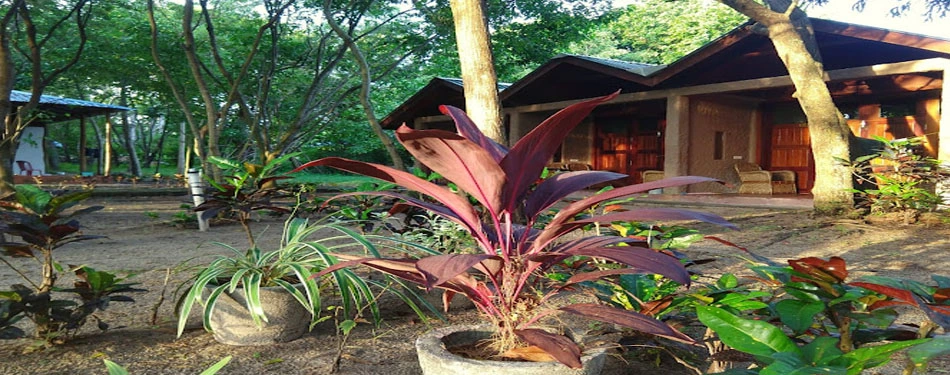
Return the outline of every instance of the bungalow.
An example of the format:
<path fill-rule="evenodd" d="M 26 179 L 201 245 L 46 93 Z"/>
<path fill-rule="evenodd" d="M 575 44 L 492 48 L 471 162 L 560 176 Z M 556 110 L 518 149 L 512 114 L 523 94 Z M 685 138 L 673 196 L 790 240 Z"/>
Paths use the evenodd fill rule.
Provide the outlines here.
<path fill-rule="evenodd" d="M 621 90 L 621 96 L 597 108 L 587 120 L 571 133 L 553 162 L 586 164 L 597 170 L 612 170 L 630 175 L 630 182 L 639 182 L 644 170 L 663 170 L 666 176 L 699 175 L 718 177 L 738 186 L 737 162 L 752 162 L 768 170 L 793 170 L 799 192 L 807 192 L 814 184 L 814 166 L 806 120 L 793 96 L 794 88 L 768 37 L 751 32 L 748 27 L 739 27 L 666 67 L 574 55 L 559 55 L 500 92 L 509 139 L 518 139 L 549 115 L 577 101 Z M 939 148 L 940 143 L 950 144 L 950 126 L 940 128 L 950 114 L 942 111 L 950 97 L 942 85 L 950 67 L 950 41 L 871 27 L 812 18 L 812 22 L 832 95 L 856 135 L 866 138 L 875 135 L 890 137 L 927 136 L 926 152 L 942 160 L 950 160 L 950 147 Z M 416 128 L 452 127 L 448 118 L 435 112 L 435 102 L 463 107 L 462 93 L 457 81 L 454 95 L 446 95 L 446 80 L 435 79 L 381 122 L 390 129 L 405 122 Z M 689 192 L 734 192 L 736 188 L 714 184 L 702 184 L 688 187 Z"/>
<path fill-rule="evenodd" d="M 81 121 L 80 157 L 81 161 L 81 171 L 85 171 L 86 165 L 86 151 L 85 120 L 89 117 L 110 114 L 108 113 L 132 110 L 126 107 L 95 102 L 47 95 L 41 95 L 36 111 L 39 113 L 31 125 L 25 128 L 13 161 L 9 161 L 14 167 L 15 174 L 24 175 L 38 175 L 50 173 L 47 167 L 48 153 L 46 147 L 47 124 L 77 119 Z M 13 113 L 30 101 L 32 93 L 16 90 L 12 90 L 10 98 Z"/>

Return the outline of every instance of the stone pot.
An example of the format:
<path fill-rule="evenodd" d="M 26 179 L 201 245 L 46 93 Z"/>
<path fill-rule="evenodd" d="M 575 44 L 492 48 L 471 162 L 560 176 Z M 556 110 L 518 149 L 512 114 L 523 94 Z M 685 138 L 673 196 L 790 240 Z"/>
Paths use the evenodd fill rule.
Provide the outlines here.
<path fill-rule="evenodd" d="M 463 375 L 467 374 L 476 375 L 501 374 L 534 375 L 596 375 L 601 373 L 606 357 L 606 350 L 602 349 L 582 356 L 582 369 L 572 369 L 558 362 L 527 362 L 505 361 L 479 360 L 466 358 L 453 354 L 446 349 L 447 347 L 468 345 L 478 341 L 490 338 L 492 334 L 491 328 L 487 326 L 465 325 L 456 325 L 433 330 L 419 337 L 416 342 L 416 349 L 420 365 L 424 375 Z"/>
<path fill-rule="evenodd" d="M 295 340 L 308 331 L 311 315 L 293 296 L 280 287 L 267 287 L 260 290 L 261 304 L 268 321 L 259 326 L 254 322 L 245 305 L 243 290 L 237 288 L 234 293 L 222 293 L 219 297 L 210 318 L 211 329 L 215 340 L 223 344 L 244 346 L 257 345 L 267 345 Z M 206 292 L 211 290 L 206 288 Z"/>

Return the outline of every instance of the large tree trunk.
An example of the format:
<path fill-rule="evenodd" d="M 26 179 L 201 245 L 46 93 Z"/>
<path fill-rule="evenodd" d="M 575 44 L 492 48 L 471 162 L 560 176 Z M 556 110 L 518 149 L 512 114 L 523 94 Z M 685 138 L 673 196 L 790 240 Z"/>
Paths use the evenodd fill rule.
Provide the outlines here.
<path fill-rule="evenodd" d="M 719 0 L 720 2 L 749 17 L 765 27 L 778 55 L 787 68 L 796 90 L 795 96 L 807 118 L 816 171 L 816 181 L 812 191 L 816 213 L 835 214 L 853 207 L 852 178 L 850 171 L 836 159 L 850 160 L 849 141 L 852 134 L 833 101 L 824 79 L 824 72 L 808 19 L 800 9 L 792 8 L 788 0 L 768 0 L 777 11 L 771 10 L 751 0 Z"/>
<path fill-rule="evenodd" d="M 123 127 L 123 142 L 125 145 L 129 160 L 129 173 L 133 176 L 142 176 L 142 171 L 140 161 L 137 150 L 136 143 L 136 127 L 130 120 L 127 112 L 123 112 L 121 115 L 121 119 Z M 127 90 L 124 86 L 121 90 L 121 96 L 120 98 L 122 106 L 127 106 Z"/>
<path fill-rule="evenodd" d="M 462 77 L 464 89 L 466 111 L 468 115 L 484 134 L 501 144 L 506 144 L 506 135 L 504 131 L 498 94 L 497 79 L 494 67 L 487 24 L 482 1 L 478 0 L 450 0 L 454 23 Z"/>

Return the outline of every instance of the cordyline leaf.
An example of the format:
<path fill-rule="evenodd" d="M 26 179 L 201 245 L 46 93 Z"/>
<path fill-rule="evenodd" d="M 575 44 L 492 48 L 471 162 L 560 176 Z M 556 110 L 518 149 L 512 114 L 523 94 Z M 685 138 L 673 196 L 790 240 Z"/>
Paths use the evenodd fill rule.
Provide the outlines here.
<path fill-rule="evenodd" d="M 689 286 L 691 282 L 689 273 L 683 265 L 674 257 L 649 249 L 626 246 L 614 246 L 612 247 L 590 248 L 576 248 L 564 253 L 571 255 L 587 256 L 611 260 L 642 271 L 643 273 L 658 274 L 664 276 L 685 286 Z"/>
<path fill-rule="evenodd" d="M 532 345 L 532 346 L 513 348 L 504 353 L 500 354 L 501 357 L 533 362 L 552 362 L 557 360 L 553 356 L 537 346 Z"/>
<path fill-rule="evenodd" d="M 639 313 L 597 304 L 575 304 L 563 307 L 560 310 L 595 320 L 612 324 L 616 324 L 635 329 L 640 332 L 651 334 L 673 340 L 693 345 L 697 344 L 693 339 L 677 330 L 665 323 L 656 319 Z"/>
<path fill-rule="evenodd" d="M 444 105 L 439 107 L 440 112 L 452 118 L 455 122 L 458 134 L 468 139 L 478 145 L 490 154 L 493 159 L 496 163 L 500 163 L 501 161 L 508 152 L 507 148 L 499 144 L 493 140 L 485 136 L 465 113 L 461 109 L 451 106 Z"/>
<path fill-rule="evenodd" d="M 673 300 L 673 296 L 667 296 L 659 300 L 647 301 L 642 303 L 640 307 L 640 313 L 648 316 L 655 317 L 672 304 Z"/>
<path fill-rule="evenodd" d="M 706 177 L 688 176 L 679 176 L 651 182 L 621 187 L 597 194 L 570 204 L 563 208 L 558 213 L 547 227 L 557 229 L 576 216 L 591 207 L 606 201 L 623 197 L 628 195 L 646 192 L 650 190 L 683 185 L 705 182 L 722 182 L 716 179 Z M 545 230 L 536 242 L 536 246 L 545 243 L 541 247 L 547 246 L 545 244 L 565 233 L 555 230 Z M 731 224 L 727 227 L 734 228 Z"/>
<path fill-rule="evenodd" d="M 526 217 L 535 217 L 539 213 L 549 208 L 570 194 L 593 185 L 610 181 L 625 177 L 627 175 L 606 171 L 574 171 L 576 172 L 559 173 L 542 181 L 530 194 L 526 199 L 524 211 Z"/>
<path fill-rule="evenodd" d="M 474 209 L 466 198 L 452 192 L 445 188 L 415 176 L 410 173 L 381 165 L 334 157 L 330 157 L 309 162 L 295 169 L 291 173 L 312 167 L 321 166 L 327 166 L 346 171 L 372 177 L 399 185 L 411 190 L 416 191 L 429 196 L 443 204 L 457 216 L 467 228 L 481 232 L 481 223 Z"/>
<path fill-rule="evenodd" d="M 396 132 L 397 138 L 413 156 L 423 164 L 450 181 L 454 182 L 460 189 L 471 195 L 480 202 L 493 214 L 501 212 L 501 192 L 505 179 L 505 173 L 489 153 L 478 145 L 459 135 L 439 130 L 414 130 L 403 125 Z"/>
<path fill-rule="evenodd" d="M 565 282 L 562 286 L 563 287 L 583 282 L 595 280 L 601 280 L 609 276 L 628 274 L 643 274 L 644 271 L 632 268 L 619 268 L 617 269 L 609 269 L 594 271 L 576 273 Z"/>
<path fill-rule="evenodd" d="M 444 254 L 446 255 L 430 256 L 418 260 L 415 265 L 425 278 L 425 289 L 429 291 L 435 286 L 440 285 L 467 271 L 477 264 L 488 259 L 497 258 L 497 256 L 482 254 Z"/>
<path fill-rule="evenodd" d="M 521 200 L 542 173 L 543 169 L 567 136 L 594 108 L 600 104 L 611 100 L 619 94 L 619 90 L 614 93 L 606 96 L 574 104 L 556 113 L 545 120 L 517 142 L 499 164 L 507 176 L 508 180 L 503 193 L 502 201 L 506 210 L 512 213 L 521 204 Z"/>
<path fill-rule="evenodd" d="M 720 216 L 702 212 L 671 208 L 643 208 L 627 211 L 622 211 L 580 220 L 565 222 L 557 218 L 563 211 L 557 215 L 552 223 L 546 226 L 538 238 L 532 245 L 530 252 L 538 252 L 548 245 L 550 241 L 579 228 L 591 223 L 607 223 L 619 221 L 681 220 L 694 220 L 718 225 L 735 229 L 735 226 Z"/>
<path fill-rule="evenodd" d="M 559 362 L 571 368 L 577 369 L 582 367 L 580 348 L 571 340 L 565 336 L 551 333 L 538 329 L 523 329 L 515 331 L 516 335 L 524 341 L 539 348 L 550 355 Z"/>
<path fill-rule="evenodd" d="M 5 254 L 12 257 L 36 257 L 33 253 L 32 249 L 29 245 L 16 243 L 9 243 L 5 242 L 0 244 L 0 248 L 2 248 Z"/>
<path fill-rule="evenodd" d="M 379 271 L 408 281 L 420 285 L 426 285 L 426 277 L 415 267 L 418 260 L 408 259 L 394 259 L 366 258 L 350 256 L 342 254 L 336 254 L 335 257 L 347 260 L 328 267 L 313 275 L 312 278 L 317 279 L 331 272 L 356 265 L 363 265 Z M 466 274 L 458 274 L 453 279 L 444 282 L 436 286 L 436 287 L 464 294 L 468 296 L 474 296 L 478 282 Z"/>

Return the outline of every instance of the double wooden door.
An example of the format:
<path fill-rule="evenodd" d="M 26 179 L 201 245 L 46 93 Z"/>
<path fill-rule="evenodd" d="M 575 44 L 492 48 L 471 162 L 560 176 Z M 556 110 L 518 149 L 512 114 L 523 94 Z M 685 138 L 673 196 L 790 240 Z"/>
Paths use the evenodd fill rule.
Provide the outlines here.
<path fill-rule="evenodd" d="M 666 121 L 659 119 L 622 117 L 596 118 L 595 161 L 595 169 L 600 170 L 606 170 L 629 175 L 625 183 L 638 183 L 642 181 L 642 170 L 663 170 L 663 129 Z"/>

